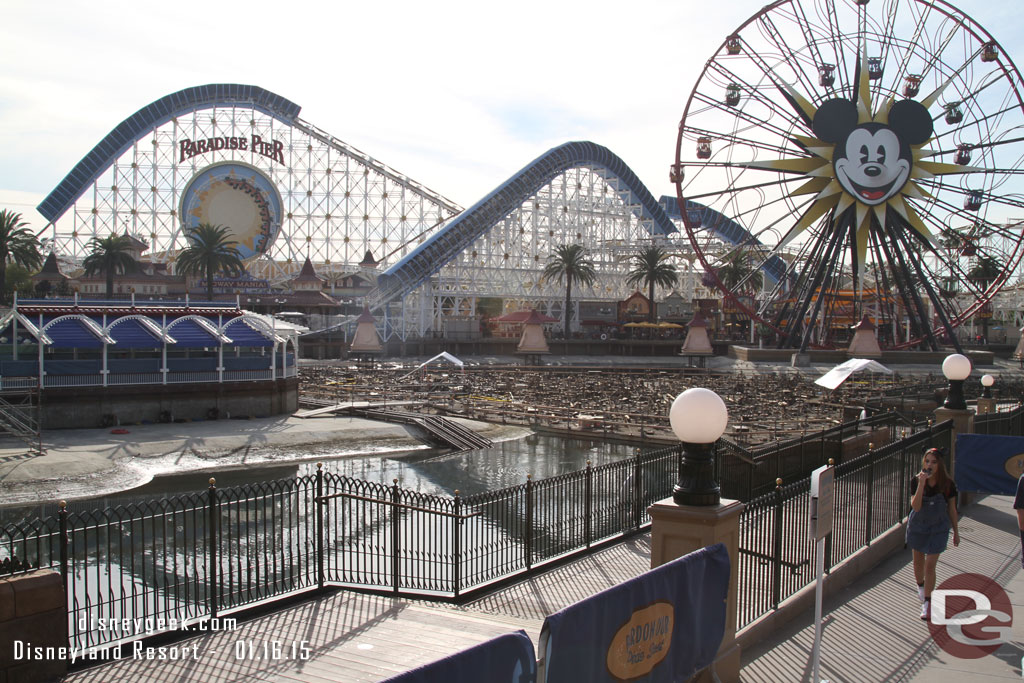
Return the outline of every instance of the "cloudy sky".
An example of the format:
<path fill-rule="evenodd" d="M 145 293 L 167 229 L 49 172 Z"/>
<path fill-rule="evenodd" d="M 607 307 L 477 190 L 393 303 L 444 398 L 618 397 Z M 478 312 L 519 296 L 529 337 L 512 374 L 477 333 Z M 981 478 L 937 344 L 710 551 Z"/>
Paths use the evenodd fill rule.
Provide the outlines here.
<path fill-rule="evenodd" d="M 656 195 L 670 192 L 666 173 L 673 160 L 676 131 L 686 100 L 707 59 L 730 32 L 766 4 L 764 0 L 709 3 L 703 0 L 637 0 L 627 3 L 598 0 L 522 0 L 511 4 L 456 0 L 372 2 L 263 1 L 94 2 L 6 0 L 0 32 L 0 205 L 21 212 L 35 229 L 45 224 L 33 209 L 104 135 L 142 106 L 182 88 L 220 81 L 261 86 L 302 106 L 301 118 L 466 207 L 545 151 L 568 140 L 589 140 L 612 149 Z M 1002 42 L 1013 55 L 1024 25 L 1013 3 L 963 0 L 958 5 Z"/>

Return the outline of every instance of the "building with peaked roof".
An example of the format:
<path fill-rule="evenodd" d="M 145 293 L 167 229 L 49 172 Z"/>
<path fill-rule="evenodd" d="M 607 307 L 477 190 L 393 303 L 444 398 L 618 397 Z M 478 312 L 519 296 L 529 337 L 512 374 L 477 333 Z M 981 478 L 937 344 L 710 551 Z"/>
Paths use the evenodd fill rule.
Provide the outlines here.
<path fill-rule="evenodd" d="M 515 353 L 530 356 L 545 355 L 551 353 L 544 333 L 543 325 L 552 322 L 552 318 L 538 313 L 535 309 L 531 309 L 528 316 L 523 322 L 523 330 Z"/>
<path fill-rule="evenodd" d="M 35 291 L 39 294 L 44 296 L 52 294 L 70 295 L 71 291 L 70 279 L 60 269 L 55 252 L 50 252 L 44 262 L 40 271 L 31 277 Z"/>
<path fill-rule="evenodd" d="M 383 353 L 383 346 L 376 328 L 376 320 L 367 307 L 365 307 L 356 321 L 357 325 L 349 350 L 350 355 L 357 356 L 364 356 L 379 355 Z"/>
<path fill-rule="evenodd" d="M 688 330 L 680 354 L 686 356 L 690 356 L 713 355 L 713 349 L 707 330 L 708 326 L 707 322 L 698 311 L 688 325 Z"/>
<path fill-rule="evenodd" d="M 293 291 L 297 292 L 302 291 L 307 291 L 320 292 L 326 280 L 317 274 L 309 258 L 307 256 L 298 275 L 288 281 Z"/>
<path fill-rule="evenodd" d="M 876 336 L 876 327 L 871 320 L 868 315 L 865 314 L 857 325 L 853 327 L 854 333 L 853 338 L 847 350 L 848 355 L 852 357 L 863 358 L 879 358 L 883 355 Z"/>

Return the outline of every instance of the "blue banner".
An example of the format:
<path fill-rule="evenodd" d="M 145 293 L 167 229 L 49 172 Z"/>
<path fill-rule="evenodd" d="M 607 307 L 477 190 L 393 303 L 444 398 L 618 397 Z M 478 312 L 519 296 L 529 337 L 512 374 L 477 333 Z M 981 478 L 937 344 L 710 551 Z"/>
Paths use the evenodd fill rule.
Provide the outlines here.
<path fill-rule="evenodd" d="M 1015 495 L 1018 480 L 1024 470 L 1024 437 L 996 436 L 972 434 L 957 435 L 956 445 L 955 472 L 954 476 L 957 487 L 960 491 L 969 491 L 1003 495 Z"/>
<path fill-rule="evenodd" d="M 385 683 L 479 683 L 483 681 L 498 683 L 536 683 L 536 658 L 533 643 L 524 631 L 520 630 L 515 632 L 496 637 L 450 656 L 387 679 Z"/>
<path fill-rule="evenodd" d="M 719 543 L 667 563 L 631 580 L 610 588 L 547 617 L 541 632 L 540 648 L 544 657 L 543 669 L 546 683 L 568 683 L 634 680 L 665 682 L 686 680 L 713 661 L 724 636 L 730 563 L 726 547 Z"/>

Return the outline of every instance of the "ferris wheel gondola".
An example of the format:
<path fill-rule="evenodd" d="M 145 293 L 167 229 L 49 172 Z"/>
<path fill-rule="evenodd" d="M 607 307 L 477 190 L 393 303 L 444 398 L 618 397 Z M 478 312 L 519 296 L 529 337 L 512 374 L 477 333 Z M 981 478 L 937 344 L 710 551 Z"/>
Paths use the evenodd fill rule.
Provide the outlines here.
<path fill-rule="evenodd" d="M 1019 71 L 994 38 L 969 17 L 942 0 L 844 1 L 780 0 L 765 7 L 730 34 L 707 63 L 691 93 L 682 117 L 671 174 L 680 206 L 697 202 L 745 227 L 749 240 L 711 250 L 698 213 L 681 211 L 691 244 L 711 281 L 724 291 L 730 305 L 773 331 L 780 347 L 834 346 L 847 329 L 866 315 L 875 321 L 882 346 L 937 348 L 946 341 L 958 346 L 955 329 L 990 310 L 989 302 L 1016 270 L 1024 253 L 1024 236 L 1016 217 L 1024 215 L 1021 179 L 1024 154 L 1024 97 Z M 747 277 L 721 277 L 724 266 L 747 262 Z M 777 277 L 757 276 L 771 263 Z"/>

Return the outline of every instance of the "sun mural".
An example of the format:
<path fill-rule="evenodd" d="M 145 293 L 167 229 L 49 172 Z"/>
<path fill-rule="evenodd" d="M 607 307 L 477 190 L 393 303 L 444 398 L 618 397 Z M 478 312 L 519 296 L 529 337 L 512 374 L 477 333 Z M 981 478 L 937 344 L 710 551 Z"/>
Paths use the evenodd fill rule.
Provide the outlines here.
<path fill-rule="evenodd" d="M 826 5 L 805 0 L 776 0 L 741 25 L 707 63 L 685 106 L 670 174 L 689 241 L 701 265 L 726 296 L 726 310 L 741 315 L 753 340 L 756 322 L 763 337 L 782 348 L 835 348 L 849 342 L 851 327 L 867 316 L 875 325 L 883 348 L 959 346 L 962 326 L 987 327 L 993 297 L 1014 274 L 1024 255 L 1024 135 L 1024 89 L 1013 61 L 984 29 L 944 0 L 840 1 Z M 727 287 L 717 272 L 736 262 L 749 266 L 737 284 L 733 267 Z M 723 221 L 730 224 L 729 239 L 718 238 Z"/>
<path fill-rule="evenodd" d="M 236 242 L 236 247 L 245 261 L 265 254 L 273 243 L 281 227 L 282 215 L 282 202 L 277 189 L 267 176 L 254 167 L 236 162 L 214 164 L 200 170 L 189 182 L 182 195 L 181 212 L 183 227 L 187 232 L 202 223 L 227 227 L 230 239 Z"/>
<path fill-rule="evenodd" d="M 930 195 L 915 181 L 940 175 L 980 172 L 984 169 L 927 160 L 935 154 L 926 147 L 935 131 L 929 109 L 938 99 L 943 89 L 938 89 L 923 101 L 886 99 L 877 110 L 872 104 L 867 57 L 863 56 L 859 73 L 857 102 L 841 98 L 829 99 L 817 108 L 788 85 L 787 94 L 810 122 L 816 137 L 793 136 L 812 156 L 749 165 L 774 170 L 802 173 L 812 179 L 790 192 L 793 196 L 814 194 L 814 203 L 782 239 L 781 246 L 786 245 L 826 214 L 831 213 L 834 230 L 849 229 L 854 281 L 860 286 L 863 280 L 857 276 L 865 264 L 870 235 L 873 230 L 881 239 L 898 239 L 894 232 L 909 229 L 914 237 L 934 248 L 937 236 L 906 201 L 907 197 L 926 199 Z"/>

